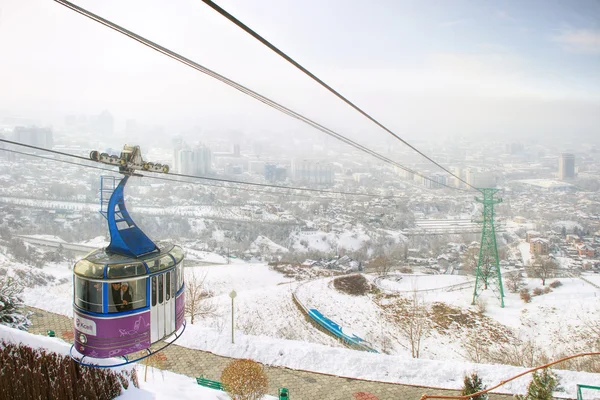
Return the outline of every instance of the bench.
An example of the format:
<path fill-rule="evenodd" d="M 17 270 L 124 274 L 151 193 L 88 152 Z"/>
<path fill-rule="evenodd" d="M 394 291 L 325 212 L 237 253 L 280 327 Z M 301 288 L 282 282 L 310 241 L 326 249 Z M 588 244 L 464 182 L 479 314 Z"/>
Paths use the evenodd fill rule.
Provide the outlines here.
<path fill-rule="evenodd" d="M 223 391 L 224 390 L 222 385 L 220 382 L 206 379 L 201 376 L 196 378 L 197 384 L 206 387 L 214 389 Z"/>

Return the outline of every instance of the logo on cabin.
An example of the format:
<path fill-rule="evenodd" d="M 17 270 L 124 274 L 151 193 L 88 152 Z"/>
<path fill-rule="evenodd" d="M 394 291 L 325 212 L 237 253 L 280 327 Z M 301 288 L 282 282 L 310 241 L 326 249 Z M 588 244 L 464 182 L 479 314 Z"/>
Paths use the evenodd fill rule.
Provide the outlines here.
<path fill-rule="evenodd" d="M 76 329 L 87 334 L 94 336 L 96 336 L 96 324 L 94 321 L 77 316 L 75 319 L 75 325 Z"/>

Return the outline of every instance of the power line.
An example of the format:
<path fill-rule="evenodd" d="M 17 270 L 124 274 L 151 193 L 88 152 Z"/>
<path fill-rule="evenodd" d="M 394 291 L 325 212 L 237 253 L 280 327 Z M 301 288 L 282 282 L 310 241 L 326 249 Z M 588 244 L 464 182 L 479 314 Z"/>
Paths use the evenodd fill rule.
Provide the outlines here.
<path fill-rule="evenodd" d="M 364 111 L 323 81 L 305 68 L 286 54 L 250 28 L 238 19 L 210 0 L 201 0 L 206 4 L 249 34 L 283 58 L 326 89 L 340 99 L 371 121 L 414 151 L 444 171 L 474 189 L 479 190 L 448 170 L 428 156 L 406 141 Z"/>
<path fill-rule="evenodd" d="M 240 181 L 228 179 L 181 174 L 168 173 L 168 176 L 176 176 L 186 178 L 206 180 L 241 185 L 247 185 L 268 188 L 291 190 L 306 191 L 314 193 L 359 196 L 383 198 L 392 198 L 398 196 L 388 196 L 370 193 L 364 193 L 352 192 L 307 188 L 294 187 L 279 185 L 249 182 Z M 73 158 L 82 159 L 86 161 L 94 161 L 85 157 L 32 145 L 17 142 L 4 139 L 0 139 L 0 142 L 3 142 L 42 151 Z M 68 161 L 49 158 L 29 153 L 25 153 L 14 150 L 0 148 L 0 150 L 56 161 L 86 167 L 114 172 L 114 170 L 94 166 L 85 164 L 81 164 Z M 228 189 L 251 191 L 255 191 L 263 193 L 278 194 L 271 191 L 262 191 L 255 189 L 243 188 L 239 188 L 217 185 L 203 184 L 205 185 Z M 138 174 L 144 177 L 148 177 L 153 179 L 166 180 L 182 183 L 195 183 L 193 182 L 176 180 L 162 176 L 146 175 Z M 313 196 L 290 194 L 292 196 L 311 197 Z M 337 199 L 337 197 L 328 197 L 333 198 Z"/>
<path fill-rule="evenodd" d="M 159 52 L 220 81 L 291 117 L 299 120 L 320 131 L 381 160 L 438 185 L 446 187 L 454 190 L 463 191 L 462 189 L 447 185 L 417 172 L 373 151 L 358 143 L 280 104 L 236 82 L 174 52 L 101 17 L 65 0 L 55 0 L 56 2 L 135 40 Z"/>

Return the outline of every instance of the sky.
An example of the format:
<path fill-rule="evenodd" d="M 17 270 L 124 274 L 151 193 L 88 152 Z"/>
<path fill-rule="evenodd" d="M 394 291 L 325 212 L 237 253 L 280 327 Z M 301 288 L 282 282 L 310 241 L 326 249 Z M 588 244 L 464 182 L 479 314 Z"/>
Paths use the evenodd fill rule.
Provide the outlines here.
<path fill-rule="evenodd" d="M 531 137 L 574 135 L 593 137 L 600 133 L 600 0 L 555 1 L 424 1 L 390 0 L 362 1 L 218 0 L 220 5 L 401 136 L 412 138 L 435 138 L 456 135 Z M 119 121 L 135 119 L 140 125 L 164 125 L 170 135 L 194 126 L 209 132 L 223 130 L 305 132 L 309 128 L 216 81 L 50 0 L 0 0 L 0 116 L 19 116 L 59 125 L 66 114 L 97 114 L 106 109 Z M 154 0 L 76 0 L 76 4 L 183 55 L 340 132 L 369 141 L 383 140 L 388 135 L 199 0 L 176 0 L 169 2 Z"/>

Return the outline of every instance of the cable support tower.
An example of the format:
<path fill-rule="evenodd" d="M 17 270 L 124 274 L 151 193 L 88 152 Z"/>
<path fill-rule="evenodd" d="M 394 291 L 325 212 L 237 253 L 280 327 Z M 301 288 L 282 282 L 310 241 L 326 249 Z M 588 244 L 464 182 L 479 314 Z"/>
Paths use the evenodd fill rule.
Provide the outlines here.
<path fill-rule="evenodd" d="M 277 54 L 301 71 L 358 112 L 408 147 L 447 173 L 465 184 L 472 189 L 477 190 L 476 188 L 435 161 L 431 158 L 403 139 L 370 115 L 323 81 L 289 56 L 228 12 L 210 0 L 201 0 L 206 4 L 256 39 Z"/>
<path fill-rule="evenodd" d="M 228 78 L 197 63 L 120 26 L 66 0 L 54 0 L 58 3 L 68 8 L 116 31 L 127 36 L 136 41 L 182 63 L 230 86 L 235 89 L 271 107 L 316 129 L 380 160 L 433 183 L 440 186 L 459 191 L 465 190 L 444 184 L 422 174 L 396 162 L 328 128 L 272 100 Z M 178 176 L 186 176 L 179 174 L 172 174 Z"/>
<path fill-rule="evenodd" d="M 168 175 L 185 178 L 206 180 L 226 183 L 231 184 L 255 186 L 280 190 L 293 190 L 324 194 L 329 195 L 343 195 L 358 196 L 380 198 L 398 198 L 404 196 L 388 196 L 370 193 L 365 193 L 338 191 L 321 189 L 294 187 L 288 186 L 249 182 L 218 178 L 181 174 L 169 173 Z M 286 195 L 312 198 L 315 196 L 290 193 L 277 193 L 273 191 L 228 186 L 194 182 L 169 178 L 163 176 L 143 175 L 142 176 L 154 179 L 170 181 L 181 183 L 199 184 L 205 186 L 210 186 L 219 188 L 249 191 L 277 195 Z M 12 141 L 0 138 L 0 142 L 16 145 L 68 157 L 91 161 L 89 158 L 68 153 Z M 15 150 L 0 148 L 0 150 L 14 153 L 29 156 L 91 168 L 114 172 L 114 170 L 90 165 L 77 163 L 69 161 L 45 157 L 35 154 L 20 152 Z M 322 196 L 321 198 L 341 199 L 339 197 L 327 196 Z"/>
<path fill-rule="evenodd" d="M 494 209 L 494 205 L 502 202 L 501 198 L 494 198 L 494 195 L 500 190 L 493 188 L 479 188 L 478 190 L 483 194 L 483 198 L 475 198 L 476 201 L 483 204 L 483 224 L 481 236 L 480 250 L 476 272 L 476 281 L 474 291 L 472 304 L 474 305 L 477 298 L 483 290 L 490 289 L 494 292 L 499 299 L 502 307 L 504 307 L 504 293 L 500 268 L 499 261 L 494 220 L 495 214 Z"/>

